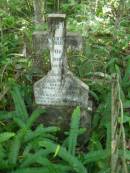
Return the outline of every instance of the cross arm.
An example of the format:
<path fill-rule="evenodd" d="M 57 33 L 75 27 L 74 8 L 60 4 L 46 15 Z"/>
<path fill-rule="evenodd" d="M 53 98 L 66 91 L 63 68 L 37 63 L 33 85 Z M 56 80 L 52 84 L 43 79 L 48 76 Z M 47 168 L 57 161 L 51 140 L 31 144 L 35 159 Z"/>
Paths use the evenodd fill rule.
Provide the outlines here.
<path fill-rule="evenodd" d="M 69 48 L 71 50 L 82 50 L 84 45 L 84 40 L 82 36 L 77 33 L 68 32 L 66 36 L 66 40 L 67 50 Z"/>
<path fill-rule="evenodd" d="M 33 34 L 33 47 L 35 51 L 36 54 L 41 54 L 39 53 L 43 54 L 42 53 L 45 49 L 49 48 L 48 41 L 48 32 L 42 31 L 35 31 Z M 66 48 L 74 51 L 80 50 L 79 51 L 83 49 L 84 43 L 84 38 L 78 34 L 76 33 L 68 32 L 66 36 Z"/>

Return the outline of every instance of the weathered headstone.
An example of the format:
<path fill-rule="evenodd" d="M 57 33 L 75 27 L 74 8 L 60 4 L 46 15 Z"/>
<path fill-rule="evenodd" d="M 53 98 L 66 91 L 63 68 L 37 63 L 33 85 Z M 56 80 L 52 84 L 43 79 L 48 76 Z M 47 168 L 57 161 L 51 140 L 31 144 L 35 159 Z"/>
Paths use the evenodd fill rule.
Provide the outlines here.
<path fill-rule="evenodd" d="M 88 91 L 89 89 L 87 85 L 82 82 L 71 73 L 68 69 L 66 56 L 65 51 L 65 32 L 66 34 L 65 27 L 65 15 L 63 14 L 51 14 L 53 15 L 49 15 L 49 26 L 50 30 L 49 39 L 50 54 L 51 58 L 51 71 L 43 78 L 37 82 L 35 83 L 34 87 L 35 99 L 37 104 L 48 106 L 48 105 L 53 106 L 51 105 L 58 106 L 63 106 L 67 105 L 70 106 L 74 106 L 79 105 L 83 107 L 88 107 Z"/>
<path fill-rule="evenodd" d="M 90 121 L 90 117 L 88 114 L 88 96 L 89 88 L 86 84 L 81 81 L 76 77 L 73 74 L 69 69 L 67 64 L 66 51 L 66 47 L 67 47 L 72 44 L 72 46 L 77 47 L 81 47 L 80 42 L 76 36 L 75 38 L 75 35 L 66 38 L 66 23 L 65 18 L 66 18 L 65 14 L 50 14 L 48 17 L 49 28 L 48 41 L 48 46 L 50 50 L 51 65 L 51 69 L 46 76 L 41 79 L 34 84 L 34 90 L 35 100 L 36 104 L 49 107 L 74 107 L 79 105 L 81 108 L 82 112 L 81 117 L 81 121 L 85 121 L 85 118 L 87 118 L 87 121 Z M 67 45 L 66 46 L 67 40 L 69 40 Z M 74 42 L 80 44 L 73 44 Z"/>

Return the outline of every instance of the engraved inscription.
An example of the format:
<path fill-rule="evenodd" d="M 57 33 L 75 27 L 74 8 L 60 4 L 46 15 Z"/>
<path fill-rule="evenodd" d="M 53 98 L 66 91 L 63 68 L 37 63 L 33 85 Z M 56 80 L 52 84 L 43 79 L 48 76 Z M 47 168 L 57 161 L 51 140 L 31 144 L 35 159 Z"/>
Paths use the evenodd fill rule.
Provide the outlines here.
<path fill-rule="evenodd" d="M 64 46 L 65 48 L 65 33 L 64 22 L 64 17 L 62 18 L 61 16 L 54 18 L 54 16 L 53 16 L 50 23 L 51 31 L 53 31 L 53 35 L 51 32 L 49 35 L 49 45 L 50 49 L 51 65 L 51 71 L 44 77 L 40 80 L 34 84 L 34 88 L 35 100 L 37 104 L 44 105 L 51 105 L 66 106 L 64 105 L 73 106 L 80 105 L 86 107 L 87 107 L 88 101 L 88 90 L 89 90 L 88 86 L 74 76 L 68 69 L 67 65 L 66 64 L 67 60 L 65 60 L 66 56 Z"/>

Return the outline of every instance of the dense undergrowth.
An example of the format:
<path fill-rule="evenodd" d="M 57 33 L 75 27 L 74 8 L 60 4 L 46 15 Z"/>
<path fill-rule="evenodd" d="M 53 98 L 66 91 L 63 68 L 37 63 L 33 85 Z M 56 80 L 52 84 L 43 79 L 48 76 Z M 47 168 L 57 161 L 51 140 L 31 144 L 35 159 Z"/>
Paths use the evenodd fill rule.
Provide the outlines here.
<path fill-rule="evenodd" d="M 34 30 L 46 30 L 47 26 L 46 22 L 39 29 L 35 27 L 33 21 L 34 12 L 33 7 L 33 0 L 16 0 L 0 0 L 0 36 L 1 40 L 0 45 L 0 131 L 0 172 L 6 173 L 7 172 L 25 173 L 32 172 L 37 173 L 58 172 L 62 173 L 66 172 L 95 173 L 105 173 L 110 172 L 111 164 L 111 145 L 112 129 L 111 119 L 115 112 L 118 117 L 117 121 L 119 124 L 117 131 L 124 125 L 125 129 L 124 133 L 126 137 L 125 154 L 122 154 L 122 146 L 119 146 L 119 157 L 124 159 L 128 166 L 128 173 L 130 170 L 129 162 L 130 158 L 130 140 L 129 136 L 130 130 L 130 52 L 130 0 L 94 0 L 80 1 L 72 0 L 52 1 L 54 0 L 45 1 L 44 10 L 44 18 L 46 19 L 47 13 L 51 13 L 58 9 L 60 5 L 60 11 L 67 14 L 67 28 L 69 31 L 82 33 L 85 40 L 85 46 L 83 52 L 68 52 L 69 66 L 71 70 L 76 75 L 82 80 L 88 84 L 91 90 L 91 95 L 95 106 L 92 117 L 92 127 L 89 142 L 85 144 L 84 149 L 80 149 L 80 143 L 77 142 L 77 137 L 83 133 L 79 127 L 80 115 L 80 108 L 76 108 L 72 116 L 72 121 L 70 125 L 70 130 L 67 134 L 66 139 L 60 141 L 57 134 L 60 130 L 59 127 L 44 127 L 44 124 L 37 124 L 36 120 L 40 115 L 44 116 L 44 109 L 39 109 L 33 110 L 36 106 L 34 102 L 32 86 L 35 81 L 33 77 L 32 69 L 32 59 L 34 51 L 32 47 L 32 34 Z M 47 72 L 49 67 L 48 57 L 50 56 L 46 55 L 45 59 L 45 72 Z M 117 74 L 118 78 L 117 83 L 113 86 L 114 81 L 113 74 Z M 112 103 L 117 103 L 113 108 Z M 126 173 L 124 170 L 120 173 Z M 122 138 L 119 139 L 124 142 Z"/>
<path fill-rule="evenodd" d="M 0 118 L 2 126 L 3 126 L 2 131 L 5 131 L 0 133 L 0 170 L 4 172 L 20 172 L 24 173 L 31 172 L 37 173 L 44 172 L 60 172 L 73 171 L 86 173 L 86 169 L 78 158 L 75 157 L 76 145 L 77 141 L 77 137 L 80 131 L 79 128 L 80 113 L 80 109 L 78 106 L 74 111 L 72 116 L 71 129 L 64 145 L 62 146 L 63 141 L 58 144 L 57 142 L 56 132 L 60 130 L 58 127 L 46 127 L 42 124 L 36 124 L 36 121 L 40 115 L 44 116 L 45 109 L 38 109 L 34 111 L 31 115 L 28 115 L 26 107 L 20 93 L 18 86 L 14 86 L 11 92 L 15 103 L 15 111 L 6 113 L 4 112 L 0 114 Z"/>

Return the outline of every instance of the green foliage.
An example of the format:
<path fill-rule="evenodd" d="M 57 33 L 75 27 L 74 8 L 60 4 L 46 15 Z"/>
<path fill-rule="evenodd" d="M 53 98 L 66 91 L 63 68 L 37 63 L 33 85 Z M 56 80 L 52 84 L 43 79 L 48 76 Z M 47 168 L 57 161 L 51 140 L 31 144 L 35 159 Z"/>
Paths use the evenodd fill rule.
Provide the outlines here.
<path fill-rule="evenodd" d="M 44 168 L 26 168 L 15 170 L 17 171 L 13 171 L 10 173 L 31 173 L 29 172 L 34 173 L 45 173 L 43 172 L 47 173 L 51 173 L 49 172 L 53 170 L 50 170 L 52 169 L 46 168 L 42 167 Z"/>
<path fill-rule="evenodd" d="M 66 149 L 59 145 L 57 145 L 51 142 L 46 141 L 42 141 L 38 144 L 41 146 L 45 147 L 50 151 L 53 153 L 54 153 L 56 152 L 56 154 L 54 156 L 58 155 L 60 157 L 67 162 L 68 162 L 71 167 L 78 173 L 83 172 L 81 173 L 86 173 L 86 169 L 82 164 L 81 162 L 80 162 L 68 152 L 67 151 Z M 57 153 L 56 150 L 57 150 L 58 150 Z"/>
<path fill-rule="evenodd" d="M 17 130 L 16 134 L 11 132 L 4 132 L 0 134 L 0 143 L 2 143 L 0 154 L 0 158 L 1 160 L 0 165 L 0 169 L 6 171 L 10 169 L 12 173 L 23 172 L 40 172 L 44 171 L 47 172 L 51 171 L 52 173 L 59 172 L 57 173 L 64 172 L 71 170 L 75 172 L 81 172 L 86 173 L 86 169 L 80 161 L 74 155 L 76 149 L 77 137 L 79 133 L 80 110 L 78 106 L 74 111 L 72 116 L 71 125 L 71 129 L 69 133 L 69 152 L 63 147 L 54 143 L 54 139 L 53 135 L 60 129 L 56 127 L 45 127 L 42 125 L 38 125 L 33 131 L 31 128 L 34 123 L 41 114 L 45 112 L 43 109 L 37 109 L 33 112 L 31 116 L 28 115 L 26 107 L 23 99 L 21 96 L 19 87 L 16 85 L 14 85 L 12 94 L 14 101 L 16 110 L 13 118 L 11 115 L 10 119 L 19 125 L 19 130 Z M 52 159 L 58 161 L 57 156 L 59 156 L 65 162 L 55 164 L 54 161 L 49 161 L 51 153 L 54 153 Z M 10 140 L 10 147 L 5 150 L 2 147 L 5 141 Z M 39 169 L 35 167 L 36 164 L 40 165 Z M 3 153 L 6 152 L 6 158 Z M 43 149 L 44 146 L 47 149 Z M 74 139 L 74 143 L 72 143 L 73 141 Z M 76 134 L 73 136 L 71 135 Z"/>
<path fill-rule="evenodd" d="M 94 151 L 90 152 L 84 156 L 84 164 L 89 164 L 91 162 L 95 162 L 106 159 L 110 157 L 110 151 L 104 150 L 96 150 L 98 151 Z"/>
<path fill-rule="evenodd" d="M 28 114 L 26 108 L 26 107 L 23 100 L 18 87 L 16 86 L 14 86 L 12 92 L 11 91 L 15 105 L 16 113 L 19 118 L 20 116 L 19 120 L 20 119 L 24 122 L 22 123 L 26 123 L 27 117 L 28 119 Z"/>
<path fill-rule="evenodd" d="M 0 133 L 0 143 L 4 142 L 15 136 L 15 133 L 7 132 L 2 132 L 4 133 Z"/>
<path fill-rule="evenodd" d="M 1 0 L 0 5 L 0 92 L 0 119 L 0 168 L 1 172 L 10 172 L 14 173 L 20 172 L 24 173 L 31 172 L 66 172 L 74 172 L 73 163 L 80 162 L 80 166 L 78 171 L 82 172 L 84 163 L 89 173 L 110 173 L 110 155 L 109 151 L 111 147 L 111 97 L 111 82 L 113 73 L 118 73 L 120 77 L 121 98 L 123 103 L 123 109 L 124 113 L 123 122 L 120 118 L 119 120 L 125 127 L 127 142 L 127 147 L 129 150 L 130 116 L 129 112 L 130 104 L 130 56 L 130 26 L 130 4 L 129 0 L 120 1 L 118 0 L 89 0 L 85 1 L 77 0 L 61 0 L 63 1 L 53 0 L 45 1 L 44 17 L 45 19 L 44 27 L 40 27 L 45 31 L 47 27 L 46 18 L 46 13 L 51 13 L 58 10 L 63 13 L 67 13 L 67 27 L 68 31 L 77 32 L 84 36 L 84 46 L 83 51 L 75 52 L 68 51 L 67 54 L 71 71 L 90 86 L 90 94 L 94 102 L 94 109 L 92 117 L 92 124 L 90 138 L 87 145 L 82 148 L 81 141 L 78 145 L 77 136 L 82 133 L 79 128 L 80 114 L 78 107 L 74 112 L 71 121 L 70 130 L 65 134 L 68 134 L 63 148 L 61 138 L 59 142 L 56 133 L 60 131 L 58 127 L 44 127 L 44 125 L 37 125 L 36 121 L 39 116 L 44 114 L 45 110 L 41 109 L 37 109 L 33 111 L 34 107 L 32 86 L 36 77 L 29 71 L 32 66 L 32 59 L 34 50 L 32 48 L 32 33 L 35 27 L 33 23 L 34 13 L 33 4 L 33 0 Z M 48 71 L 48 53 L 46 54 L 45 73 Z M 20 87 L 13 86 L 11 91 L 12 97 L 10 94 L 9 89 L 16 80 Z M 43 147 L 39 146 L 39 141 L 44 141 L 44 144 L 47 149 L 43 149 Z M 129 163 L 129 152 L 127 151 L 125 156 Z M 49 151 L 49 146 L 54 146 L 53 150 Z M 70 158 L 66 161 L 69 154 Z M 65 151 L 65 155 L 61 151 Z M 72 158 L 72 163 L 69 159 Z M 52 155 L 54 152 L 54 158 Z M 25 52 L 25 47 L 27 48 Z M 56 142 L 61 144 L 56 144 Z M 61 155 L 59 155 L 59 150 Z"/>
<path fill-rule="evenodd" d="M 33 124 L 38 118 L 41 114 L 45 112 L 46 111 L 42 109 L 38 109 L 34 111 L 28 120 L 26 126 L 28 128 L 30 128 Z"/>
<path fill-rule="evenodd" d="M 9 157 L 9 163 L 13 165 L 17 165 L 16 164 L 18 157 L 20 149 L 22 142 L 23 137 L 25 133 L 25 129 L 21 129 L 15 137 L 15 138 L 12 142 L 12 144 L 10 148 Z"/>
<path fill-rule="evenodd" d="M 77 137 L 79 133 L 79 129 L 80 119 L 80 109 L 78 106 L 74 111 L 72 115 L 71 123 L 70 128 L 69 136 L 68 140 L 69 138 L 68 143 L 68 151 L 71 153 L 69 154 L 75 155 L 76 146 L 77 142 Z"/>

